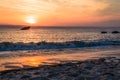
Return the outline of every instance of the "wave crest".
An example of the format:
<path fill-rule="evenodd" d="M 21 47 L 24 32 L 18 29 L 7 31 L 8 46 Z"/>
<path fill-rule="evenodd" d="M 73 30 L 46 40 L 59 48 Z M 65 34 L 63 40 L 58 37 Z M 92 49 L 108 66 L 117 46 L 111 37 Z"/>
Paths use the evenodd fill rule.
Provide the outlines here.
<path fill-rule="evenodd" d="M 8 51 L 23 50 L 33 50 L 48 49 L 60 49 L 71 48 L 75 48 L 90 47 L 94 47 L 99 46 L 97 47 L 102 46 L 111 46 L 115 45 L 119 46 L 120 45 L 120 41 L 98 41 L 90 42 L 74 41 L 60 42 L 49 42 L 41 41 L 43 42 L 35 43 L 33 42 L 29 43 L 17 42 L 19 43 L 5 42 L 0 43 L 0 51 Z"/>

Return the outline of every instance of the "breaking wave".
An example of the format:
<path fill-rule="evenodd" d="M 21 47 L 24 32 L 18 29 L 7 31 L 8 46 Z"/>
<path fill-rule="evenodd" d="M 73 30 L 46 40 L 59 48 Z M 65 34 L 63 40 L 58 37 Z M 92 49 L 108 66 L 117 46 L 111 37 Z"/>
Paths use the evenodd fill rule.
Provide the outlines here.
<path fill-rule="evenodd" d="M 112 45 L 120 46 L 120 41 L 100 41 L 86 42 L 82 41 L 84 42 L 80 41 L 74 41 L 60 42 L 49 42 L 41 41 L 43 42 L 35 43 L 33 42 L 29 43 L 17 42 L 19 43 L 5 42 L 0 43 L 0 51 L 9 51 L 24 50 L 34 50 L 49 49 L 59 49 L 74 48 L 78 48 L 89 47 L 93 47 L 108 46 L 114 46 Z"/>

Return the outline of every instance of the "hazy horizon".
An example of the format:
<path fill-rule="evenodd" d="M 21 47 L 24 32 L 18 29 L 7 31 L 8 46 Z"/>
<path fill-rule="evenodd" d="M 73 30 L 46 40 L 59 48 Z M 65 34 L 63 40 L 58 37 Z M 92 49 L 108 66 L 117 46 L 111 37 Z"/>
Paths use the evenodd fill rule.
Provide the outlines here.
<path fill-rule="evenodd" d="M 113 27 L 118 28 L 120 28 L 120 26 L 83 26 L 79 25 L 75 26 L 70 25 L 66 26 L 68 25 L 64 26 L 54 26 L 56 25 L 50 26 L 44 26 L 36 25 L 38 26 L 32 25 L 23 25 L 9 24 L 0 24 L 0 28 L 18 28 L 30 26 L 32 28 L 45 28 L 43 27 L 48 28 L 61 28 L 59 27 L 64 28 L 75 28 L 73 27 L 78 28 L 115 28 Z"/>

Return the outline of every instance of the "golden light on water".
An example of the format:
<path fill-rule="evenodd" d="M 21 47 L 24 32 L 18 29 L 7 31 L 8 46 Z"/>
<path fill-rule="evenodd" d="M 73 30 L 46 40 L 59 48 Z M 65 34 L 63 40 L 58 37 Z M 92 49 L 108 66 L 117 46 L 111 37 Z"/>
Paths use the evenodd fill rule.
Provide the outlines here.
<path fill-rule="evenodd" d="M 84 60 L 96 58 L 100 57 L 103 53 L 101 51 L 99 52 L 85 52 L 85 54 L 76 53 L 72 54 L 61 54 L 57 55 L 59 54 L 55 55 L 56 54 L 52 55 L 48 55 L 44 54 L 46 55 L 36 56 L 31 56 L 23 57 L 9 58 L 4 58 L 6 59 L 1 58 L 0 60 L 0 64 L 3 64 L 0 66 L 0 70 L 6 70 L 15 69 L 15 67 L 27 68 L 28 66 L 28 68 L 31 67 L 37 67 L 41 65 L 51 65 L 56 63 L 56 64 L 61 62 L 59 61 L 65 61 L 63 60 L 68 61 L 69 61 L 73 60 L 71 61 L 76 60 L 74 61 L 79 60 Z M 8 67 L 5 67 L 6 66 Z"/>
<path fill-rule="evenodd" d="M 38 66 L 41 64 L 43 64 L 41 63 L 48 60 L 44 57 L 39 57 L 35 56 L 37 57 L 29 57 L 25 58 L 27 57 L 23 58 L 23 63 L 24 65 L 35 66 L 37 67 Z"/>

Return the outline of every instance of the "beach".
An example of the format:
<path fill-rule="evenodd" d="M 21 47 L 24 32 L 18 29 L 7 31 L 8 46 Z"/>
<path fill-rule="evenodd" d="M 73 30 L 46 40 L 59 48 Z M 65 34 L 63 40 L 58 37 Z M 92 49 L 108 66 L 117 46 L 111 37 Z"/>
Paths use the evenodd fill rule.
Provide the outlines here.
<path fill-rule="evenodd" d="M 10 59 L 4 57 L 4 60 L 1 60 L 1 62 L 3 70 L 1 68 L 0 75 L 0 80 L 119 80 L 120 78 L 120 60 L 119 47 L 115 47 L 115 48 L 111 50 L 111 48 L 105 48 L 101 50 L 101 49 L 95 51 L 95 49 L 87 49 L 87 52 L 84 51 L 84 49 L 80 50 L 76 52 L 76 50 L 68 51 L 72 53 L 64 53 L 67 51 L 59 51 L 60 54 L 59 54 L 54 53 L 57 51 L 53 51 L 51 52 L 55 54 L 48 53 L 50 54 L 40 54 L 36 56 L 31 55 L 24 57 L 16 57 L 18 58 L 13 57 L 9 58 Z M 30 51 L 29 54 L 31 53 Z M 39 52 L 38 50 L 37 52 Z M 15 54 L 14 52 L 13 54 Z M 18 54 L 20 54 L 19 52 Z"/>
<path fill-rule="evenodd" d="M 46 65 L 34 68 L 24 69 L 15 70 L 7 71 L 0 72 L 0 80 L 120 80 L 120 58 L 113 57 L 109 57 L 109 58 L 91 59 L 93 60 L 79 61 L 67 62 L 62 64 Z"/>

